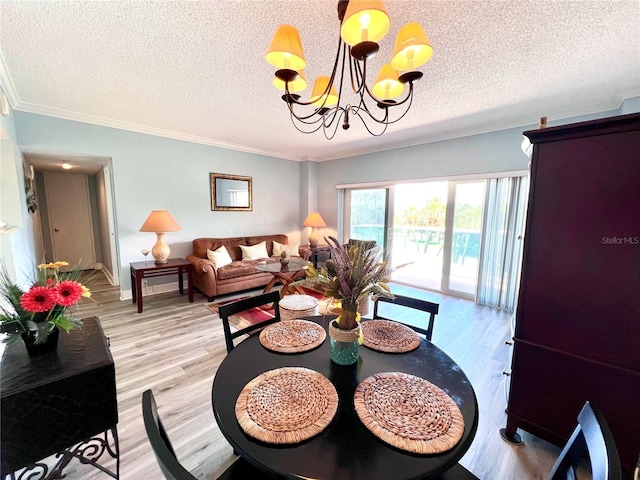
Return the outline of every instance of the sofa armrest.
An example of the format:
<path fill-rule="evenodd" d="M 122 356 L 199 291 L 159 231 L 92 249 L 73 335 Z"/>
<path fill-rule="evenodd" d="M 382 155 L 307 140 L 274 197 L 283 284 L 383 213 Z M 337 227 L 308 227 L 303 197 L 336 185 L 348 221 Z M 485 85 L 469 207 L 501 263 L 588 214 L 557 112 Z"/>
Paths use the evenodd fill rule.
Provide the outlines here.
<path fill-rule="evenodd" d="M 215 268 L 213 264 L 210 260 L 201 258 L 194 255 L 190 255 L 185 259 L 190 262 L 194 265 L 194 270 L 199 273 L 208 273 L 209 271 L 213 273 L 215 272 Z"/>
<path fill-rule="evenodd" d="M 305 260 L 309 260 L 309 259 L 311 255 L 311 249 L 308 249 L 310 248 L 300 246 L 298 249 L 299 254 L 302 259 Z"/>

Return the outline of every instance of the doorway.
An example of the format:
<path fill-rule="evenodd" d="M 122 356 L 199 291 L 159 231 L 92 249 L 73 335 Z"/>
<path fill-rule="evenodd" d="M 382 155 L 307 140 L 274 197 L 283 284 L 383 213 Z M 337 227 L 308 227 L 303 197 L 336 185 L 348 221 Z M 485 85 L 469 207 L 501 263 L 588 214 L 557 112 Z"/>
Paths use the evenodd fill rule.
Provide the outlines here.
<path fill-rule="evenodd" d="M 31 171 L 38 200 L 38 208 L 32 215 L 36 245 L 36 259 L 53 259 L 52 236 L 46 194 L 45 175 L 54 174 L 63 176 L 70 175 L 85 177 L 88 183 L 88 192 L 91 215 L 91 224 L 94 246 L 94 267 L 101 270 L 109 282 L 114 286 L 120 286 L 118 246 L 116 224 L 116 211 L 111 164 L 111 159 L 107 157 L 90 157 L 74 155 L 51 155 L 29 151 L 23 151 L 27 165 Z M 62 170 L 62 163 L 71 163 L 73 167 L 72 171 Z M 72 264 L 72 259 L 58 257 Z M 69 202 L 68 198 L 64 201 Z"/>
<path fill-rule="evenodd" d="M 86 175 L 63 174 L 44 172 L 45 195 L 48 215 L 49 237 L 51 241 L 51 253 L 50 260 L 54 261 L 63 260 L 69 263 L 68 269 L 74 268 L 77 264 L 83 270 L 95 269 L 96 260 L 93 225 L 89 193 L 88 179 Z"/>

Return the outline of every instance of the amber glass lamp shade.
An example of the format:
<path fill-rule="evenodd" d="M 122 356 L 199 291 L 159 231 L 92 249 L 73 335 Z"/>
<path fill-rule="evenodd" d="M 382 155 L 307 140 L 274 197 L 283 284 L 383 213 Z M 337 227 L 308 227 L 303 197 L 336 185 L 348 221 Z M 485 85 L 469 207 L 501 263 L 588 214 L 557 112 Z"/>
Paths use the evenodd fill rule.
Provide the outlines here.
<path fill-rule="evenodd" d="M 398 79 L 398 72 L 389 65 L 391 64 L 385 64 L 382 68 L 372 89 L 372 91 L 376 97 L 386 100 L 398 97 L 404 92 L 405 86 Z"/>
<path fill-rule="evenodd" d="M 152 249 L 152 254 L 157 264 L 167 263 L 170 253 L 170 249 L 163 239 L 166 232 L 181 231 L 181 228 L 167 210 L 153 210 L 140 229 L 141 232 L 154 232 L 157 236 L 157 240 Z"/>
<path fill-rule="evenodd" d="M 426 35 L 418 23 L 413 22 L 403 26 L 398 33 L 392 58 L 391 65 L 394 69 L 402 71 L 411 71 L 425 63 L 430 59 L 433 53 L 433 49 Z"/>
<path fill-rule="evenodd" d="M 327 94 L 326 92 L 330 79 L 328 76 L 320 76 L 315 81 L 311 99 L 312 104 L 319 107 L 330 107 L 338 103 L 338 95 L 334 85 L 332 85 L 330 90 Z"/>
<path fill-rule="evenodd" d="M 353 46 L 364 41 L 379 42 L 386 34 L 390 27 L 390 19 L 382 0 L 350 0 L 342 22 L 341 31 L 341 37 L 347 44 Z"/>
<path fill-rule="evenodd" d="M 299 71 L 297 78 L 289 82 L 289 92 L 292 93 L 298 92 L 304 90 L 307 86 L 307 82 L 305 76 L 304 71 Z M 275 76 L 273 83 L 275 87 L 281 90 L 286 91 L 286 82 L 282 80 Z"/>
<path fill-rule="evenodd" d="M 304 69 L 306 65 L 298 30 L 290 25 L 284 24 L 279 26 L 274 36 L 265 58 L 272 65 L 280 69 L 288 69 L 298 71 L 298 72 Z"/>

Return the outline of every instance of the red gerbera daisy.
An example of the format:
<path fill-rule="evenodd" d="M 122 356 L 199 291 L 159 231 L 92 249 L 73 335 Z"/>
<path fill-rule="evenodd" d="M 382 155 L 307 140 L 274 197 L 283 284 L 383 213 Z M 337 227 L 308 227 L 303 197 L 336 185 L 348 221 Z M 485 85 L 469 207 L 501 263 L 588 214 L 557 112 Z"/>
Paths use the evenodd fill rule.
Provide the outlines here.
<path fill-rule="evenodd" d="M 56 304 L 57 294 L 55 290 L 42 286 L 33 286 L 25 293 L 24 293 L 20 299 L 20 303 L 23 309 L 33 313 L 38 312 L 44 312 L 53 308 Z"/>
<path fill-rule="evenodd" d="M 81 297 L 83 292 L 81 284 L 74 281 L 68 280 L 66 281 L 62 281 L 58 284 L 56 288 L 57 294 L 57 303 L 63 306 L 70 306 L 76 303 Z"/>

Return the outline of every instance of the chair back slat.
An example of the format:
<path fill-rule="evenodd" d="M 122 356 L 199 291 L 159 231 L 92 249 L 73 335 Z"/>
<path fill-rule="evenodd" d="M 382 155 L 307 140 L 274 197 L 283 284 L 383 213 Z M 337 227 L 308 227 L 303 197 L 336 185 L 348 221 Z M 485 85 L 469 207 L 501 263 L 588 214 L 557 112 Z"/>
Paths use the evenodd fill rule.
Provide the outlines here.
<path fill-rule="evenodd" d="M 576 478 L 576 469 L 587 456 L 591 466 L 592 478 L 602 480 L 622 480 L 621 465 L 613 436 L 602 413 L 598 408 L 587 401 L 578 416 L 578 424 L 560 454 L 549 476 L 549 480 L 565 480 L 571 478 Z"/>
<path fill-rule="evenodd" d="M 158 414 L 156 402 L 152 390 L 145 390 L 142 395 L 142 409 L 144 426 L 151 446 L 164 477 L 168 480 L 198 480 L 180 464 Z M 225 470 L 216 478 L 220 480 L 270 479 L 275 477 L 260 470 L 240 456 Z"/>
<path fill-rule="evenodd" d="M 232 351 L 235 345 L 233 340 L 244 335 L 263 328 L 268 325 L 280 321 L 280 314 L 279 307 L 280 295 L 278 291 L 275 291 L 245 298 L 220 306 L 218 311 L 223 324 L 226 345 L 228 353 Z M 247 327 L 232 332 L 229 318 L 234 315 L 258 307 L 266 305 L 273 303 L 274 314 L 274 318 L 264 320 L 258 323 L 252 324 Z"/>
<path fill-rule="evenodd" d="M 181 465 L 177 459 L 173 448 L 169 440 L 163 425 L 158 415 L 156 402 L 153 394 L 151 390 L 145 390 L 142 395 L 142 411 L 144 424 L 148 438 L 158 463 L 163 474 L 167 480 L 196 480 L 196 477 L 192 475 Z"/>
<path fill-rule="evenodd" d="M 439 304 L 416 298 L 400 295 L 395 295 L 395 299 L 383 298 L 377 299 L 374 303 L 373 319 L 393 320 L 403 324 L 411 328 L 415 331 L 425 336 L 427 340 L 431 341 L 433 332 L 435 317 L 439 312 Z M 426 328 L 399 320 L 385 317 L 379 313 L 379 302 L 392 304 L 424 312 L 428 314 L 428 320 L 426 323 Z"/>

